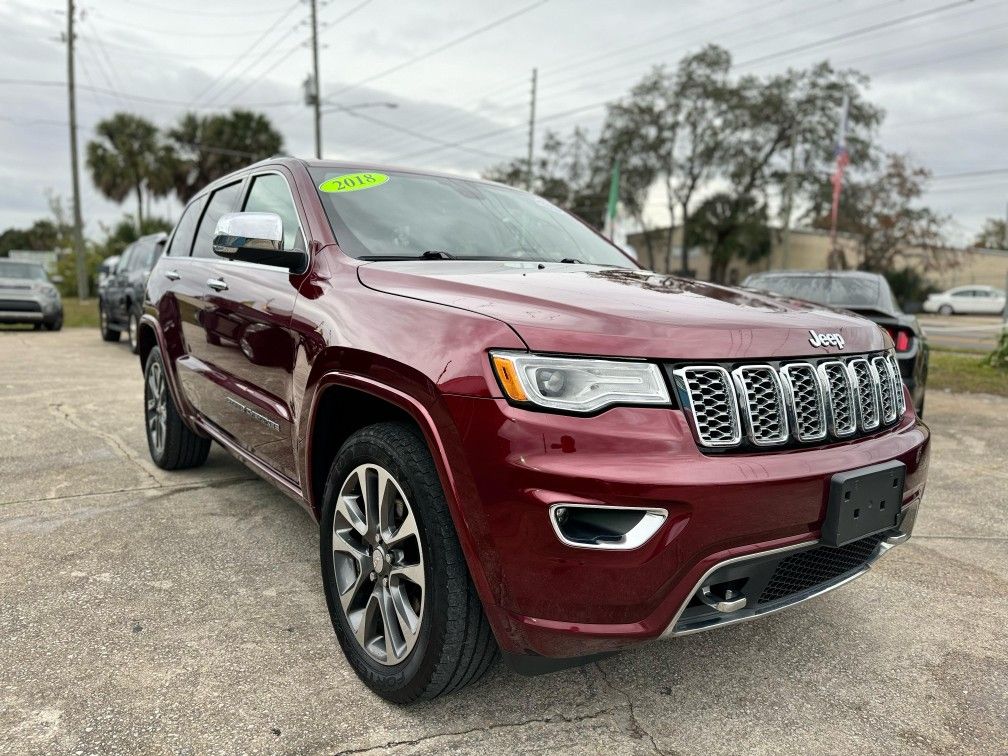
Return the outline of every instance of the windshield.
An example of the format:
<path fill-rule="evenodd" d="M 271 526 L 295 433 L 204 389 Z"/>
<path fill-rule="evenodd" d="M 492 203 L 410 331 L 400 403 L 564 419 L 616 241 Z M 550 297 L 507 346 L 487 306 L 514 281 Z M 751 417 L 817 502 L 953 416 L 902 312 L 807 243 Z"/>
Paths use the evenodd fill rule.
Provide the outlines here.
<path fill-rule="evenodd" d="M 48 281 L 48 278 L 43 268 L 39 265 L 31 263 L 24 263 L 0 260 L 0 278 L 31 280 L 36 281 Z"/>
<path fill-rule="evenodd" d="M 801 299 L 832 306 L 880 308 L 891 311 L 897 309 L 889 293 L 888 287 L 883 291 L 878 279 L 860 276 L 758 276 L 749 283 L 752 287 L 789 297 Z"/>
<path fill-rule="evenodd" d="M 525 192 L 469 180 L 407 173 L 354 173 L 329 167 L 311 170 L 320 198 L 341 248 L 351 256 L 370 260 L 416 258 L 428 253 L 440 253 L 443 258 L 575 262 L 629 268 L 634 264 L 588 227 L 545 200 Z"/>

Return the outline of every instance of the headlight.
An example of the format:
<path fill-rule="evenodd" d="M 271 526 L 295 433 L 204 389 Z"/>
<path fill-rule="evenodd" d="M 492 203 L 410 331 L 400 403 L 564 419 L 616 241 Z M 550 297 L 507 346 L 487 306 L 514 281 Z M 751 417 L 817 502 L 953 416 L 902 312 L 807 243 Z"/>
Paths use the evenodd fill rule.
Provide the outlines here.
<path fill-rule="evenodd" d="M 491 355 L 492 365 L 504 391 L 513 402 L 569 412 L 589 413 L 614 404 L 657 405 L 670 405 L 670 400 L 667 388 L 658 366 L 650 363 L 639 362 L 544 356 L 521 352 L 493 351 Z"/>

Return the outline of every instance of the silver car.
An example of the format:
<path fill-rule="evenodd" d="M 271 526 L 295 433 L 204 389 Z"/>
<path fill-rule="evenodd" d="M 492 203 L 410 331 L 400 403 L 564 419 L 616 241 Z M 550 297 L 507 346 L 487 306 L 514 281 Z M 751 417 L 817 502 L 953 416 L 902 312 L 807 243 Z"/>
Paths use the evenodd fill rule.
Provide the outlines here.
<path fill-rule="evenodd" d="M 36 263 L 5 260 L 0 259 L 0 323 L 32 323 L 38 331 L 44 326 L 47 330 L 55 331 L 61 329 L 63 322 L 63 305 L 58 291 L 50 280 L 42 266 Z"/>

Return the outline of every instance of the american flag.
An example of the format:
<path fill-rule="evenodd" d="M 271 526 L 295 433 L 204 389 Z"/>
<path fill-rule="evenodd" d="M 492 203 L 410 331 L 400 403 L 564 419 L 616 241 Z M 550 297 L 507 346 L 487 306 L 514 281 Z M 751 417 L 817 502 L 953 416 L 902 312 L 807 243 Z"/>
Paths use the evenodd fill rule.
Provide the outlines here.
<path fill-rule="evenodd" d="M 836 166 L 831 178 L 833 190 L 832 195 L 831 222 L 831 243 L 835 245 L 839 201 L 845 168 L 849 163 L 849 155 L 846 143 L 846 137 L 849 101 L 845 94 L 842 103 L 835 152 Z"/>

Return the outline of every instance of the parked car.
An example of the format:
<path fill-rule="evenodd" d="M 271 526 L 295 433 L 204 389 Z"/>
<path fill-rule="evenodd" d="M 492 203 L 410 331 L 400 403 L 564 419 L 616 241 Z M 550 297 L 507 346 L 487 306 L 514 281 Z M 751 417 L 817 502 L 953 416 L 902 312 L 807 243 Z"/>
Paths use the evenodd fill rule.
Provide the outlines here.
<path fill-rule="evenodd" d="M 732 624 L 790 606 L 847 583 L 911 533 L 925 484 L 930 432 L 917 418 L 899 374 L 891 337 L 864 318 L 814 305 L 647 272 L 583 223 L 539 197 L 502 185 L 443 174 L 278 157 L 215 180 L 188 204 L 150 277 L 139 335 L 139 356 L 145 379 L 145 424 L 151 457 L 164 470 L 197 467 L 214 440 L 303 506 L 319 522 L 322 583 L 336 636 L 353 670 L 377 694 L 399 703 L 432 697 L 478 680 L 500 652 L 511 666 L 528 674 L 567 667 L 636 644 Z"/>
<path fill-rule="evenodd" d="M 923 416 L 929 361 L 929 348 L 925 334 L 916 317 L 901 310 L 885 277 L 880 274 L 860 271 L 776 271 L 750 275 L 744 282 L 744 286 L 780 295 L 845 309 L 867 318 L 886 330 L 893 342 L 902 378 L 910 392 L 917 414 Z"/>
<path fill-rule="evenodd" d="M 109 279 L 114 273 L 120 258 L 119 255 L 113 255 L 106 258 L 100 263 L 97 276 L 98 282 L 98 288 L 100 292 L 103 289 Z"/>
<path fill-rule="evenodd" d="M 1006 310 L 1006 291 L 993 287 L 972 285 L 953 288 L 941 293 L 929 295 L 923 305 L 924 312 L 937 313 L 944 315 L 963 314 L 982 314 L 997 315 Z"/>
<path fill-rule="evenodd" d="M 137 331 L 142 311 L 144 292 L 151 269 L 163 250 L 167 235 L 162 232 L 142 237 L 127 247 L 119 257 L 113 270 L 99 286 L 98 294 L 99 318 L 101 335 L 105 341 L 118 342 L 123 331 L 127 333 L 130 349 L 135 353 L 137 349 Z"/>
<path fill-rule="evenodd" d="M 0 260 L 0 323 L 32 323 L 37 331 L 43 328 L 52 331 L 61 330 L 63 323 L 63 306 L 59 292 L 41 264 L 7 260 Z"/>

